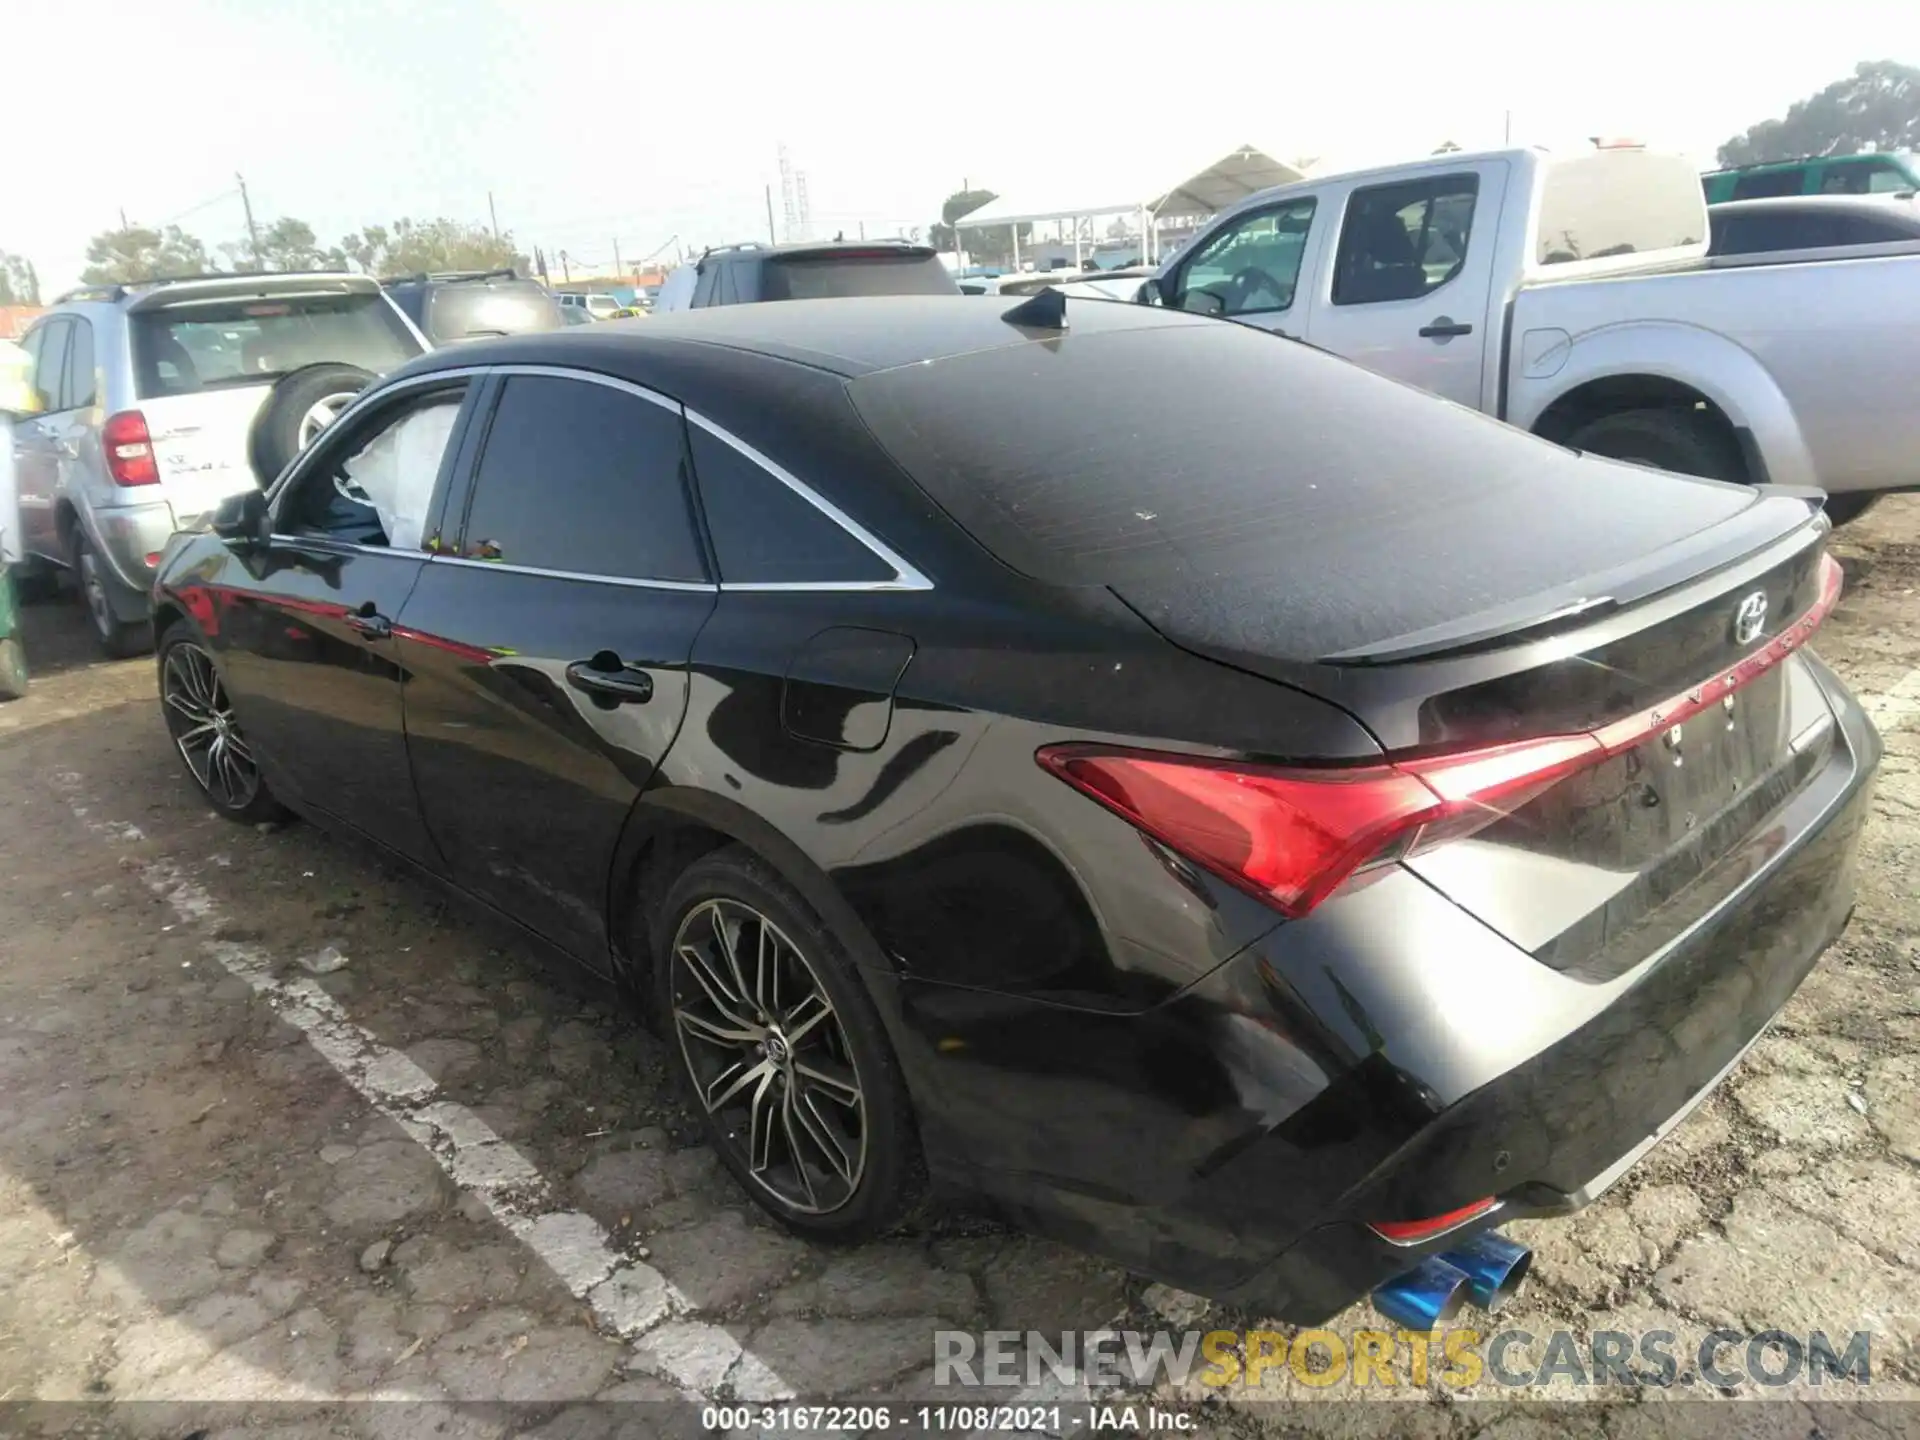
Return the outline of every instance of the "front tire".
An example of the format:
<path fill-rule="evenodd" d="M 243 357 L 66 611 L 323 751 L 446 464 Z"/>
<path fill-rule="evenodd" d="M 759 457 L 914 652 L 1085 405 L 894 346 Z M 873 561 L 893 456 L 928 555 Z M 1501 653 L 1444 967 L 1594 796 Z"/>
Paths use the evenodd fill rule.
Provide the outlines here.
<path fill-rule="evenodd" d="M 1749 478 L 1736 441 L 1698 410 L 1660 408 L 1622 411 L 1586 422 L 1567 437 L 1565 443 L 1573 449 L 1693 476 L 1743 483 Z"/>
<path fill-rule="evenodd" d="M 114 607 L 113 590 L 119 584 L 106 564 L 95 551 L 84 530 L 76 522 L 71 539 L 72 566 L 78 585 L 80 598 L 87 611 L 96 641 L 102 652 L 110 659 L 124 659 L 145 652 L 152 643 L 151 626 L 146 623 L 121 621 Z"/>
<path fill-rule="evenodd" d="M 877 1012 L 842 942 L 783 877 L 745 847 L 731 846 L 695 861 L 673 884 L 656 918 L 653 951 L 657 1002 L 675 1064 L 717 1154 L 755 1201 L 791 1230 L 816 1239 L 856 1241 L 884 1232 L 910 1207 L 921 1186 L 921 1164 L 909 1100 Z"/>
<path fill-rule="evenodd" d="M 221 817 L 241 823 L 260 823 L 282 820 L 288 813 L 271 794 L 234 715 L 223 682 L 211 656 L 184 622 L 175 622 L 162 637 L 157 660 L 162 711 L 170 738 L 203 798 Z"/>

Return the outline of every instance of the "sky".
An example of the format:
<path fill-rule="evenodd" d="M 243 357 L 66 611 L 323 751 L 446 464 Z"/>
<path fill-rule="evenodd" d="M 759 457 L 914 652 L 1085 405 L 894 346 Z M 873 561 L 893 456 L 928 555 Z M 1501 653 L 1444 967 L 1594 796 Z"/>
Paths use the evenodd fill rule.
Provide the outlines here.
<path fill-rule="evenodd" d="M 815 234 L 888 234 L 936 220 L 942 199 L 965 183 L 1039 201 L 1148 198 L 1246 143 L 1276 156 L 1365 165 L 1424 155 L 1448 139 L 1471 150 L 1504 142 L 1583 148 L 1591 135 L 1628 136 L 1710 160 L 1719 143 L 1874 58 L 1920 59 L 1920 24 L 1904 54 L 1881 53 L 1899 34 L 1881 0 L 1825 0 L 1817 24 L 1776 24 L 1751 0 L 1614 0 L 1598 7 L 1480 0 L 1352 6 L 1249 3 L 1105 5 L 738 0 L 718 7 L 582 0 L 116 0 L 129 27 L 101 51 L 99 8 L 4 0 L 10 133 L 45 153 L 16 160 L 0 193 L 0 249 L 31 258 L 50 293 L 78 278 L 89 236 L 119 223 L 180 224 L 213 247 L 245 233 L 234 175 L 244 174 L 257 220 L 302 217 L 324 241 L 403 216 L 488 222 L 488 197 L 518 245 L 598 263 L 707 244 L 767 236 L 767 184 L 780 217 L 779 146 L 807 176 Z"/>

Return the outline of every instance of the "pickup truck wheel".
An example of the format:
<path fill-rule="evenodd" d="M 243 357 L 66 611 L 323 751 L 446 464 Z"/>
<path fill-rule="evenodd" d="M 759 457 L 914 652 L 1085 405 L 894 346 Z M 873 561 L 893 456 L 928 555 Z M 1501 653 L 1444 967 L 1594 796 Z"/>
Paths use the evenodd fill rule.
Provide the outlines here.
<path fill-rule="evenodd" d="M 1621 411 L 1589 421 L 1566 437 L 1565 443 L 1573 449 L 1689 475 L 1735 482 L 1746 482 L 1745 466 L 1734 439 L 1697 411 L 1663 408 Z"/>
<path fill-rule="evenodd" d="M 1866 493 L 1853 492 L 1835 495 L 1829 495 L 1824 506 L 1825 512 L 1836 527 L 1848 524 L 1862 517 L 1880 498 L 1879 493 Z"/>

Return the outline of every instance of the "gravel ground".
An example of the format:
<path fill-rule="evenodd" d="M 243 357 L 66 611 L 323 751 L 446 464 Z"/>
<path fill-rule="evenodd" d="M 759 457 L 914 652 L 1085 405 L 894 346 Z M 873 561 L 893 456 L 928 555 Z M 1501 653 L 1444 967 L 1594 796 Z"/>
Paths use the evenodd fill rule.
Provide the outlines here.
<path fill-rule="evenodd" d="M 209 816 L 178 769 L 154 710 L 151 662 L 96 663 L 72 610 L 26 610 L 34 691 L 0 714 L 0 1427 L 182 1436 L 203 1429 L 293 1434 L 611 1434 L 586 1400 L 903 1396 L 926 1391 L 934 1330 L 1261 1326 L 967 1215 L 942 1215 L 886 1242 L 848 1251 L 809 1246 L 769 1226 L 710 1158 L 665 1083 L 665 1054 L 613 998 L 306 826 L 241 830 Z M 1873 1332 L 1873 1396 L 1920 1397 L 1920 829 L 1920 497 L 1896 498 L 1841 535 L 1850 586 L 1818 648 L 1881 717 L 1889 740 L 1853 923 L 1729 1083 L 1603 1201 L 1572 1220 L 1509 1227 L 1536 1250 L 1533 1280 L 1502 1326 L 1551 1331 L 1765 1329 Z M 1661 1406 L 1611 1393 L 1577 1412 L 1494 1409 L 1435 1380 L 1394 1393 L 1440 1403 L 1339 1405 L 1380 1391 L 1312 1387 L 1283 1366 L 1223 1396 L 1169 1384 L 1153 1399 L 1190 1407 L 1203 1433 L 1547 1434 L 1658 1430 L 1662 1411 L 1739 1413 L 1732 1433 L 1809 1433 L 1815 1392 L 1794 1385 L 1770 1408 Z M 317 975 L 306 964 L 330 946 L 348 963 Z M 1876 1433 L 1899 1429 L 1902 1410 L 1874 1407 Z M 1356 1309 L 1335 1330 L 1379 1323 Z"/>

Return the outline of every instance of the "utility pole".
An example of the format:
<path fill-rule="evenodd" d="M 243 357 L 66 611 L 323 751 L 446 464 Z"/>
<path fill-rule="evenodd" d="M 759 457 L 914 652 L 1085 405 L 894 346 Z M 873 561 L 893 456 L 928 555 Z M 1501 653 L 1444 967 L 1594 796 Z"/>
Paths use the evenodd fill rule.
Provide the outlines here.
<path fill-rule="evenodd" d="M 129 228 L 127 216 L 123 206 L 119 210 L 120 225 L 123 231 Z"/>
<path fill-rule="evenodd" d="M 863 220 L 859 222 L 859 237 L 863 242 L 866 238 L 865 233 L 864 222 Z"/>
<path fill-rule="evenodd" d="M 769 183 L 765 188 L 767 219 L 769 230 L 770 243 L 778 244 L 778 237 L 774 222 L 774 217 L 771 196 L 771 187 Z"/>
<path fill-rule="evenodd" d="M 236 172 L 236 179 L 242 201 L 252 254 L 257 268 L 264 271 L 265 267 L 262 257 L 258 231 L 251 208 L 250 200 L 243 176 Z"/>
<path fill-rule="evenodd" d="M 564 249 L 559 252 L 559 258 L 562 264 L 563 272 L 563 283 L 570 283 L 570 257 Z"/>
<path fill-rule="evenodd" d="M 1511 126 L 1512 112 L 1509 110 L 1505 112 L 1504 135 L 1503 144 L 1511 146 Z"/>
<path fill-rule="evenodd" d="M 500 235 L 493 193 L 489 191 L 487 196 L 488 200 L 492 235 L 496 243 L 500 240 Z"/>
<path fill-rule="evenodd" d="M 616 275 L 624 278 L 625 274 L 618 240 L 616 235 L 613 239 L 613 252 Z"/>

